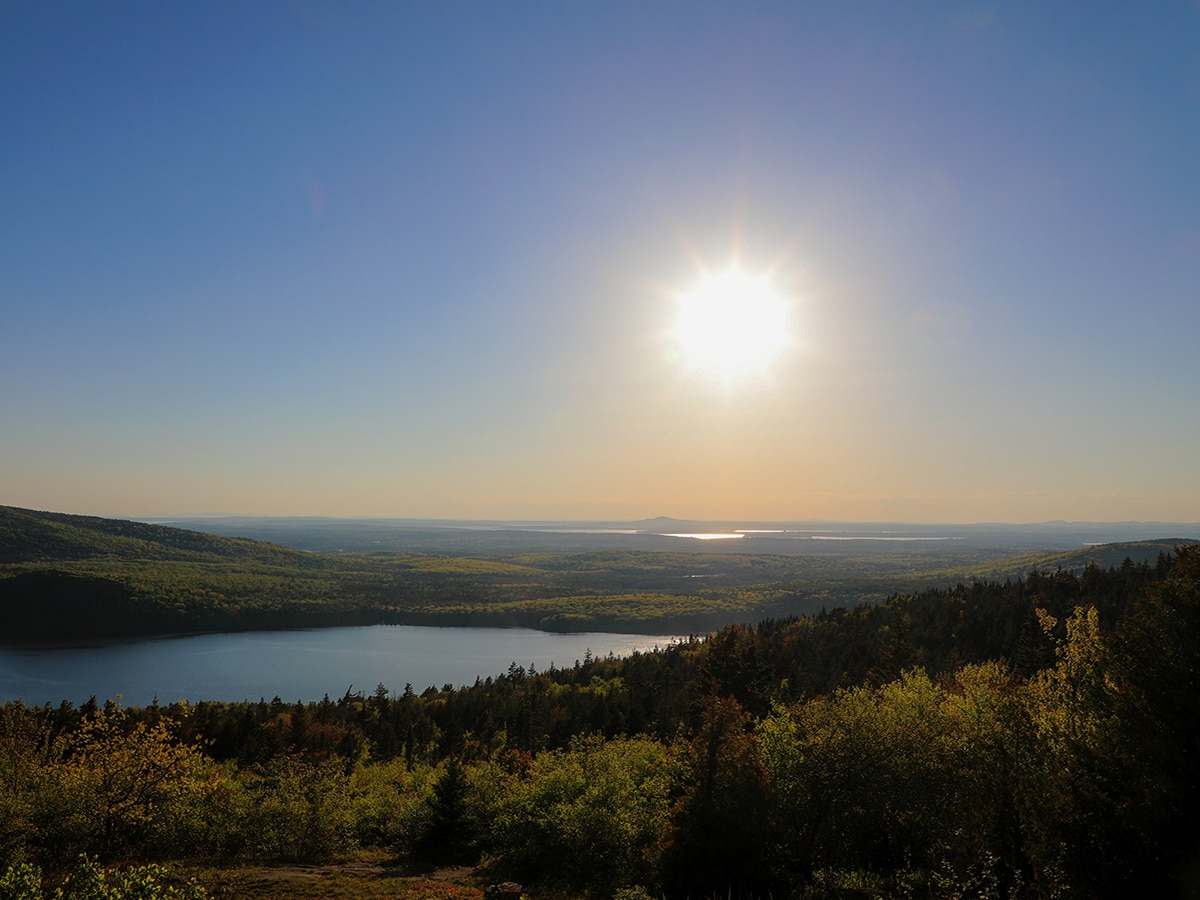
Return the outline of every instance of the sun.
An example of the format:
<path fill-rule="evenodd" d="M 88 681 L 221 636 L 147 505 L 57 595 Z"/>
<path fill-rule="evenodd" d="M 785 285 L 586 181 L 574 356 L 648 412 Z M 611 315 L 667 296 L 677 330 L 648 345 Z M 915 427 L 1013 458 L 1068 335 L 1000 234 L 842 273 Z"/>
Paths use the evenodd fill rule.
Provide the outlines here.
<path fill-rule="evenodd" d="M 790 343 L 787 301 L 771 288 L 768 276 L 749 276 L 735 264 L 723 273 L 705 275 L 697 286 L 688 292 L 677 296 L 678 309 L 672 339 L 688 368 L 703 373 L 726 384 L 766 374 L 771 364 Z"/>

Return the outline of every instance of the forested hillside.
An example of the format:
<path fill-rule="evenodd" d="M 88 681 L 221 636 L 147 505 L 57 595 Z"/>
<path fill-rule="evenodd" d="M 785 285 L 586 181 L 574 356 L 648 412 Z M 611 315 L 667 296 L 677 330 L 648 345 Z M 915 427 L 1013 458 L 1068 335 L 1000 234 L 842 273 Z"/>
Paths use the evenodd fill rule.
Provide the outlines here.
<path fill-rule="evenodd" d="M 264 542 L 219 536 L 188 530 L 132 521 L 27 510 L 11 507 L 0 507 L 0 563 L 94 559 L 130 560 L 215 561 L 231 562 L 246 561 L 303 567 L 311 561 L 313 555 Z"/>
<path fill-rule="evenodd" d="M 0 714 L 0 864 L 28 859 L 50 870 L 87 851 L 105 860 L 205 862 L 330 859 L 382 846 L 402 860 L 482 864 L 487 878 L 516 877 L 536 896 L 606 897 L 635 885 L 669 897 L 931 896 L 1042 897 L 1188 896 L 1200 882 L 1200 834 L 1193 816 L 1200 786 L 1200 549 L 1183 548 L 1149 563 L 1030 573 L 1021 578 L 895 596 L 879 604 L 734 627 L 657 652 L 534 673 L 517 666 L 468 688 L 415 691 L 395 685 L 314 703 L 202 703 L 122 710 L 111 704 L 30 708 L 8 703 Z"/>

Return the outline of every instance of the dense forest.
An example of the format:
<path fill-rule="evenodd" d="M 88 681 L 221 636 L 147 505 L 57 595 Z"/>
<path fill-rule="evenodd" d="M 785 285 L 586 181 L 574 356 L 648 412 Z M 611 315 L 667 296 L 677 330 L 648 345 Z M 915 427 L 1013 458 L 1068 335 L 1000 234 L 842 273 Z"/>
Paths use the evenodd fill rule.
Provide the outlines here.
<path fill-rule="evenodd" d="M 112 703 L 0 708 L 0 867 L 23 876 L 68 870 L 80 856 L 103 863 L 221 866 L 236 861 L 317 861 L 382 848 L 397 859 L 481 866 L 489 879 L 516 878 L 536 897 L 800 897 L 866 896 L 1039 897 L 1193 896 L 1200 888 L 1200 829 L 1195 825 L 1200 744 L 1200 548 L 1182 547 L 1149 563 L 1034 571 L 1023 576 L 895 595 L 880 603 L 766 620 L 624 659 L 586 659 L 569 668 L 538 672 L 518 667 L 461 689 L 388 686 L 318 702 L 200 703 L 123 709 Z"/>

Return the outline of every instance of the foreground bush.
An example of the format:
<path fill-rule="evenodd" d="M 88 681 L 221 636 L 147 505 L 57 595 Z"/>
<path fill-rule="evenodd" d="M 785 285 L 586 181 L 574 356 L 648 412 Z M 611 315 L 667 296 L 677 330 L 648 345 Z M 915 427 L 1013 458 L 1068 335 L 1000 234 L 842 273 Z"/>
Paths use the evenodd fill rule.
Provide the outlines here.
<path fill-rule="evenodd" d="M 206 893 L 194 880 L 180 883 L 160 866 L 152 865 L 114 869 L 105 869 L 88 856 L 81 856 L 73 869 L 49 895 L 45 892 L 41 869 L 28 863 L 10 867 L 0 878 L 0 900 L 204 900 Z"/>
<path fill-rule="evenodd" d="M 499 852 L 514 875 L 606 896 L 616 889 L 638 883 L 653 883 L 668 830 L 673 768 L 667 749 L 653 740 L 627 739 L 606 742 L 595 737 L 577 738 L 568 750 L 541 753 L 524 776 L 513 781 L 499 805 L 495 829 Z"/>

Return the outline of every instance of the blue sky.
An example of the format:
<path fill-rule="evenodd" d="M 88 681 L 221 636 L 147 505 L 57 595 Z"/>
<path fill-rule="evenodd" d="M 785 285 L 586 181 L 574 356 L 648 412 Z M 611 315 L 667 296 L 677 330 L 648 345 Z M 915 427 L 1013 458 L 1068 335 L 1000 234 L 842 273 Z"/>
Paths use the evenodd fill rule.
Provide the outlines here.
<path fill-rule="evenodd" d="M 0 504 L 104 515 L 223 513 L 521 518 L 642 517 L 944 521 L 1199 520 L 1200 374 L 1200 5 L 1093 3 L 370 3 L 14 4 L 0 6 L 0 342 Z M 689 367 L 671 335 L 680 294 L 734 262 L 769 279 L 790 310 L 790 347 L 753 376 L 728 384 Z"/>

